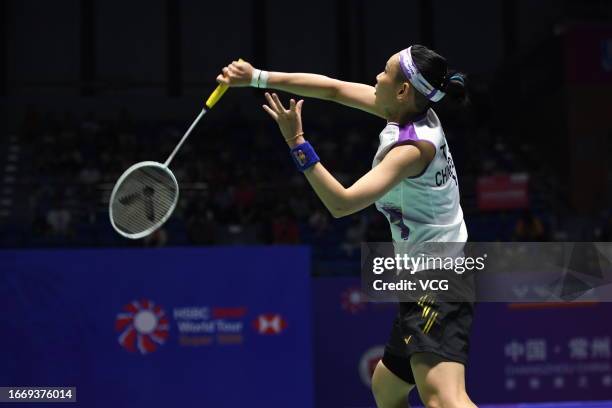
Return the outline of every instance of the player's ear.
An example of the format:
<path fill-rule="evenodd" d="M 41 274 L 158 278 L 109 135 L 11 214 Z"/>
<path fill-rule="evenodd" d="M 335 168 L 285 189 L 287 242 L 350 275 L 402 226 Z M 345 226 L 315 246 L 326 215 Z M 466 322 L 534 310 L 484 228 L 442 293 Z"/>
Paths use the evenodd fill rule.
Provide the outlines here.
<path fill-rule="evenodd" d="M 399 99 L 406 99 L 408 96 L 410 88 L 410 86 L 408 82 L 403 82 L 399 88 L 397 92 L 397 95 Z"/>

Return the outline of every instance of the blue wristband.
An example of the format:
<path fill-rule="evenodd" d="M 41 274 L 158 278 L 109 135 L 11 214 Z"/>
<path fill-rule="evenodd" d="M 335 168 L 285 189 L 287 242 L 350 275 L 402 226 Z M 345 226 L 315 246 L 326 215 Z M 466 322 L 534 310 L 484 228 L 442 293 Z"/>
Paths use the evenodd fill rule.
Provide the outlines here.
<path fill-rule="evenodd" d="M 296 166 L 299 171 L 303 172 L 307 169 L 315 165 L 320 160 L 313 148 L 307 141 L 290 149 L 291 156 Z"/>

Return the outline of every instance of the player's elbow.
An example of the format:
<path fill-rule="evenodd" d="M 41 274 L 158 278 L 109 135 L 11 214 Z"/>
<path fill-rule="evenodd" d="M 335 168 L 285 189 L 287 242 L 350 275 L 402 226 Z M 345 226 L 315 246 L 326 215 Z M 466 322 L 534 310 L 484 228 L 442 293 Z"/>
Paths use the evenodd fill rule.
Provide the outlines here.
<path fill-rule="evenodd" d="M 350 209 L 346 207 L 338 206 L 339 207 L 334 207 L 329 209 L 332 216 L 337 219 L 340 218 L 347 216 L 355 212 L 355 211 Z"/>
<path fill-rule="evenodd" d="M 331 214 L 333 218 L 338 219 L 343 217 L 347 215 L 347 214 L 341 211 L 334 209 L 335 210 L 330 210 L 330 214 Z"/>
<path fill-rule="evenodd" d="M 330 212 L 334 218 L 341 218 L 352 214 L 356 212 L 360 209 L 358 200 L 355 200 L 355 197 L 352 196 L 350 188 L 342 191 L 333 203 L 329 208 Z"/>
<path fill-rule="evenodd" d="M 326 207 L 333 218 L 337 219 L 345 216 L 346 214 L 342 206 L 335 204 L 329 205 L 329 203 Z"/>

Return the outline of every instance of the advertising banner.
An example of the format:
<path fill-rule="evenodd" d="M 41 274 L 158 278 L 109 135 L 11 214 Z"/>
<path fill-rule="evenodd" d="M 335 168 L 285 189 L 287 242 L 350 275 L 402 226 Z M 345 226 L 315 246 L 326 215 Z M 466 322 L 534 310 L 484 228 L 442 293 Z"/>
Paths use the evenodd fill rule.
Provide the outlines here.
<path fill-rule="evenodd" d="M 529 178 L 527 174 L 517 173 L 519 174 L 504 174 L 489 176 L 482 176 L 478 178 L 476 187 L 477 193 L 477 202 L 479 210 L 489 210 L 520 209 L 525 208 L 529 205 L 528 182 Z"/>
<path fill-rule="evenodd" d="M 311 325 L 310 254 L 306 247 L 247 247 L 242 248 L 111 250 L 0 251 L 0 308 L 3 317 L 0 327 L 0 386 L 76 387 L 76 405 L 88 407 L 198 407 L 287 406 L 312 408 L 313 387 Z"/>
<path fill-rule="evenodd" d="M 486 402 L 522 402 L 610 400 L 612 396 L 612 358 L 610 346 L 612 330 L 605 322 L 612 312 L 612 303 L 539 303 L 480 304 L 476 311 L 468 376 L 468 385 L 477 401 Z"/>

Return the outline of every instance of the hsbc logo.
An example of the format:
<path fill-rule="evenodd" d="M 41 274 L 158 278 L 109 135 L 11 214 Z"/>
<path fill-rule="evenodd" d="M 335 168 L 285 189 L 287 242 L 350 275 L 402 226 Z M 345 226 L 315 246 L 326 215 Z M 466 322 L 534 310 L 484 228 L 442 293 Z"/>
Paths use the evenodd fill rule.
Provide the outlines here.
<path fill-rule="evenodd" d="M 169 321 L 167 315 L 161 307 L 148 299 L 143 299 L 139 301 L 135 300 L 125 305 L 122 311 L 116 316 L 115 323 L 115 331 L 119 333 L 118 341 L 121 346 L 128 351 L 143 354 L 147 354 L 155 351 L 158 347 L 166 342 L 169 334 Z"/>
<path fill-rule="evenodd" d="M 262 335 L 277 335 L 283 332 L 287 327 L 287 323 L 285 319 L 279 314 L 260 314 L 253 322 L 253 327 L 255 331 Z"/>

